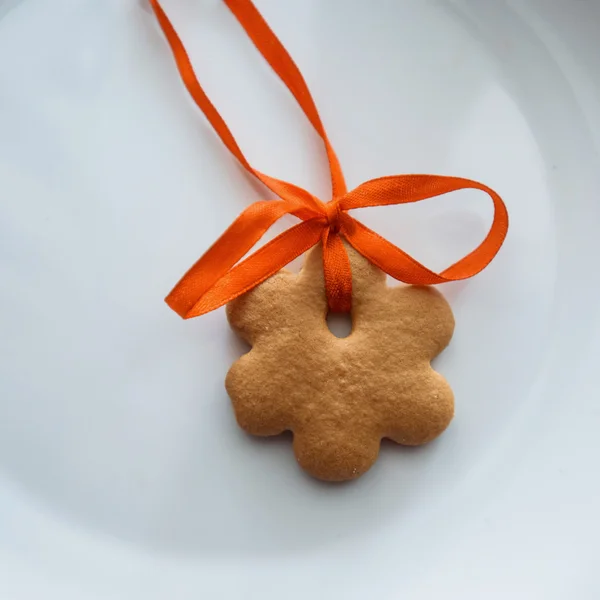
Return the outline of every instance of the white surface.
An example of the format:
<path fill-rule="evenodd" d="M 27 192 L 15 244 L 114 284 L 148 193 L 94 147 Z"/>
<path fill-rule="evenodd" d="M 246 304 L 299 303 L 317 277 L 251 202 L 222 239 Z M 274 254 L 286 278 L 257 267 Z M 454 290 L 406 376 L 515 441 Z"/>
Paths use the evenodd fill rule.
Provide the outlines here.
<path fill-rule="evenodd" d="M 312 481 L 297 469 L 288 440 L 253 440 L 238 431 L 221 381 L 242 348 L 230 332 L 221 311 L 191 322 L 180 321 L 161 301 L 172 284 L 244 207 L 262 195 L 230 157 L 185 94 L 162 36 L 144 0 L 0 0 L 0 597 L 7 600 L 60 599 L 332 599 L 598 599 L 600 411 L 596 369 L 600 353 L 597 274 L 600 172 L 600 4 L 592 1 L 547 0 L 259 1 L 258 5 L 301 66 L 352 186 L 372 177 L 405 172 L 447 173 L 483 180 L 504 196 L 512 218 L 506 246 L 491 267 L 469 283 L 445 287 L 459 323 L 453 343 L 437 363 L 456 391 L 457 415 L 447 433 L 424 449 L 404 450 L 385 443 L 378 464 L 356 483 L 336 487 Z M 310 126 L 218 0 L 165 0 L 165 6 L 182 34 L 207 89 L 254 165 L 270 174 L 299 183 L 328 199 L 324 154 Z M 484 234 L 491 214 L 484 195 L 465 193 L 412 206 L 362 211 L 361 219 L 429 264 L 441 268 L 469 250 Z"/>

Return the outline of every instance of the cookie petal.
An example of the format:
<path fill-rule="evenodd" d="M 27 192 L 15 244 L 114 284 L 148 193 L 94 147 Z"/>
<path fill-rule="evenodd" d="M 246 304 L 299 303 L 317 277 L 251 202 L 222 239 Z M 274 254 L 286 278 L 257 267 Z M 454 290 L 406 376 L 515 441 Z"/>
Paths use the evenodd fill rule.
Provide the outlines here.
<path fill-rule="evenodd" d="M 397 346 L 397 351 L 416 359 L 430 361 L 442 351 L 450 342 L 454 331 L 455 323 L 451 308 L 441 293 L 432 287 L 402 286 L 388 289 L 364 308 L 360 316 L 362 327 L 372 329 L 391 349 Z"/>
<path fill-rule="evenodd" d="M 281 369 L 269 369 L 271 363 L 263 361 L 260 352 L 256 350 L 252 350 L 232 365 L 226 377 L 225 386 L 232 403 L 237 421 L 241 428 L 252 435 L 265 436 L 277 435 L 291 428 L 292 422 L 289 415 L 294 413 L 290 397 L 285 394 L 286 385 L 285 374 Z"/>
<path fill-rule="evenodd" d="M 406 385 L 406 375 L 401 373 L 398 377 L 398 394 L 394 397 L 390 397 L 385 405 L 387 416 L 384 436 L 398 443 L 406 445 L 419 445 L 431 441 L 443 432 L 452 420 L 454 413 L 454 398 L 452 390 L 446 380 L 438 373 L 429 367 L 412 373 L 409 385 Z"/>
<path fill-rule="evenodd" d="M 311 475 L 321 480 L 328 481 L 344 481 L 354 479 L 365 473 L 374 463 L 378 456 L 380 445 L 380 439 L 374 431 L 357 429 L 327 427 L 325 423 L 314 423 L 309 427 L 294 432 L 294 452 L 300 466 Z"/>
<path fill-rule="evenodd" d="M 261 335 L 269 333 L 294 318 L 294 312 L 292 307 L 282 299 L 291 294 L 295 284 L 296 276 L 288 271 L 281 271 L 260 285 L 231 302 L 227 306 L 227 316 L 232 329 L 243 339 L 252 345 Z"/>

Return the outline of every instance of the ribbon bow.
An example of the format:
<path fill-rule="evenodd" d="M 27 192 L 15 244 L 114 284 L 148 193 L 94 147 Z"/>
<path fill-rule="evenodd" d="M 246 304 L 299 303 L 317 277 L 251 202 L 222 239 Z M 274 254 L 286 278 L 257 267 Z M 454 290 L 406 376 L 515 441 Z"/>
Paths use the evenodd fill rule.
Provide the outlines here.
<path fill-rule="evenodd" d="M 485 268 L 495 256 L 504 242 L 508 227 L 507 209 L 498 194 L 482 183 L 458 177 L 413 174 L 383 177 L 367 181 L 348 193 L 339 162 L 326 134 L 310 92 L 298 68 L 250 0 L 224 0 L 260 52 L 288 88 L 325 144 L 331 174 L 332 200 L 325 203 L 300 187 L 268 176 L 251 167 L 227 126 L 201 87 L 182 42 L 157 0 L 149 0 L 170 46 L 184 84 L 223 142 L 244 168 L 275 193 L 281 200 L 256 202 L 247 208 L 184 276 L 166 298 L 168 305 L 184 318 L 192 318 L 215 310 L 258 285 L 316 244 L 322 242 L 325 285 L 329 309 L 335 312 L 350 312 L 352 304 L 352 278 L 349 260 L 342 239 L 382 270 L 396 279 L 410 284 L 429 285 L 470 278 Z M 486 192 L 494 203 L 494 218 L 488 234 L 477 248 L 441 273 L 435 273 L 352 217 L 347 211 L 358 208 L 416 202 L 461 189 L 476 189 Z M 287 213 L 302 220 L 239 263 L 273 224 Z"/>

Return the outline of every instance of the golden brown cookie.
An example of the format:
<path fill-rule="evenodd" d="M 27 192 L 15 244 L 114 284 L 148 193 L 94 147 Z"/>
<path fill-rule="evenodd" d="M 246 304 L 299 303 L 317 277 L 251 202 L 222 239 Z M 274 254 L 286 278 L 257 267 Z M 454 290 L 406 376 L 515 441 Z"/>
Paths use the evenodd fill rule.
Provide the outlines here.
<path fill-rule="evenodd" d="M 347 338 L 336 338 L 328 329 L 321 249 L 319 245 L 309 253 L 302 271 L 297 275 L 284 270 L 228 305 L 228 318 L 233 329 L 253 347 L 232 366 L 225 380 L 239 425 L 250 434 L 269 437 L 290 429 L 294 436 L 294 453 L 303 469 L 321 480 L 338 481 L 356 478 L 368 470 L 378 457 L 381 438 L 389 438 L 400 444 L 417 445 L 430 441 L 444 431 L 453 417 L 454 407 L 453 394 L 445 379 L 431 368 L 430 361 L 447 346 L 453 334 L 454 320 L 450 307 L 442 295 L 432 288 L 411 286 L 387 287 L 385 274 L 351 248 L 347 248 L 352 267 L 353 285 L 352 331 Z"/>

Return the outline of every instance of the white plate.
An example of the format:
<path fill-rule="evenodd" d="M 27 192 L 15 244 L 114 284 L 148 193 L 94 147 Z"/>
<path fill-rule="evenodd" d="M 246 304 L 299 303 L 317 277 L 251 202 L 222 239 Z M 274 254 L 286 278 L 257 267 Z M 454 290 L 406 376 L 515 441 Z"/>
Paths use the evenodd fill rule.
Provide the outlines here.
<path fill-rule="evenodd" d="M 260 197 L 184 93 L 168 49 L 145 0 L 0 0 L 0 597 L 6 600 L 259 598 L 558 599 L 598 599 L 600 406 L 596 374 L 600 356 L 597 265 L 600 217 L 600 6 L 597 2 L 545 0 L 261 1 L 257 4 L 301 66 L 352 186 L 376 176 L 407 172 L 455 174 L 484 181 L 504 196 L 511 215 L 511 231 L 499 257 L 484 273 L 467 283 L 443 288 L 457 316 L 456 338 L 436 364 L 456 390 L 457 416 L 448 431 L 430 446 L 410 451 L 385 443 L 378 464 L 355 484 L 321 485 L 299 472 L 288 440 L 256 441 L 237 429 L 222 382 L 228 367 L 243 349 L 229 331 L 222 311 L 188 322 L 180 321 L 161 301 L 172 284 L 245 206 Z M 270 174 L 300 183 L 326 199 L 328 191 L 323 149 L 288 93 L 276 80 L 221 2 L 214 0 L 164 0 L 186 43 L 202 80 L 254 165 Z M 429 264 L 441 268 L 469 250 L 484 234 L 491 212 L 484 195 L 465 193 L 406 207 L 362 211 L 361 219 Z"/>

